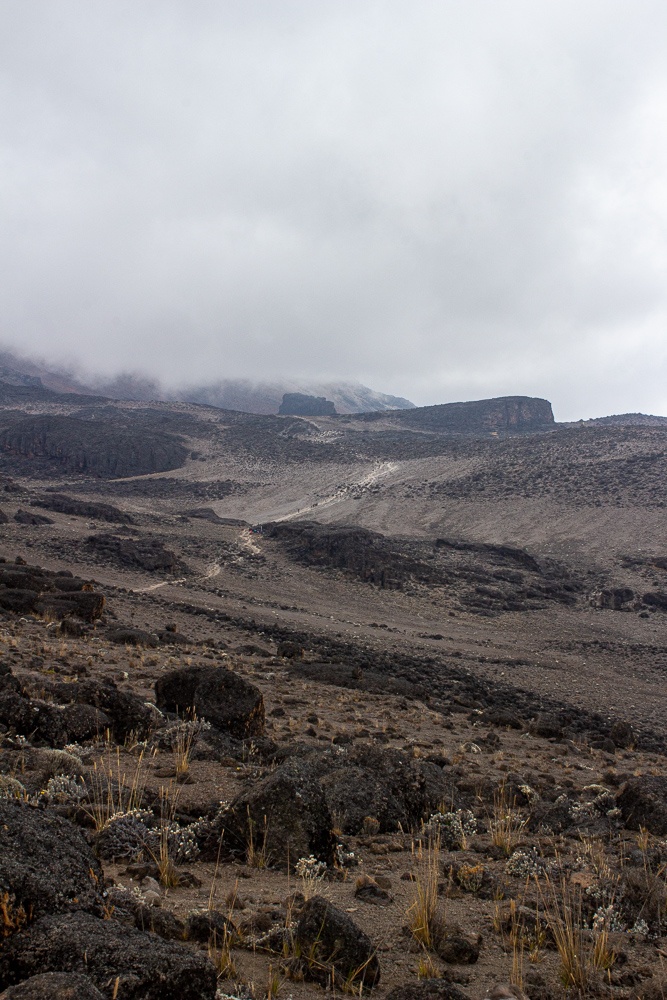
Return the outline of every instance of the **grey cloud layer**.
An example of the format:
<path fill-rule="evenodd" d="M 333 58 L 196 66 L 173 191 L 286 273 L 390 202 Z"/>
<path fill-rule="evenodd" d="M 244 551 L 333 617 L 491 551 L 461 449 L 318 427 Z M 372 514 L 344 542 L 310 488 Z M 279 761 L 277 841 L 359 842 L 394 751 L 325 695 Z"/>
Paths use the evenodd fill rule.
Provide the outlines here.
<path fill-rule="evenodd" d="M 549 395 L 562 418 L 633 409 L 667 412 L 665 369 L 667 173 L 667 7 L 660 2 L 471 0 L 355 2 L 123 0 L 0 0 L 0 341 L 103 372 L 142 368 L 172 383 L 244 375 L 343 376 L 426 403 L 509 391 Z"/>

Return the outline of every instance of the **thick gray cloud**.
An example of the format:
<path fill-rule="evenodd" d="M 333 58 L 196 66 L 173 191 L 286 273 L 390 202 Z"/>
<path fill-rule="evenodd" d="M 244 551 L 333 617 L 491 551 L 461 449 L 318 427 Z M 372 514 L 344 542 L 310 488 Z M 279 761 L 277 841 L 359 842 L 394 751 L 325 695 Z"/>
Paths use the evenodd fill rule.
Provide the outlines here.
<path fill-rule="evenodd" d="M 515 392 L 549 396 L 562 419 L 629 410 L 667 413 L 667 134 L 667 6 L 658 0 L 338 0 L 94 0 L 0 0 L 0 342 L 106 374 L 143 369 L 172 384 L 241 376 L 351 377 L 423 403 Z"/>

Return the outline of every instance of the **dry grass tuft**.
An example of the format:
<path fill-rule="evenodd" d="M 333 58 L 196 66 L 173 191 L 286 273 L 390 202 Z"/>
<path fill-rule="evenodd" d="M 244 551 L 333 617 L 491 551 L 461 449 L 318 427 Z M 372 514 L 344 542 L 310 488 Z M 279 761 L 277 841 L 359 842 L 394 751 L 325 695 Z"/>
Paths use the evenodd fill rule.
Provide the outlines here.
<path fill-rule="evenodd" d="M 124 771 L 120 755 L 120 748 L 116 747 L 115 755 L 109 746 L 104 759 L 94 764 L 88 780 L 90 788 L 90 805 L 85 808 L 97 831 L 101 831 L 113 815 L 140 808 L 146 781 L 144 757 L 143 751 L 139 754 L 133 772 L 129 774 Z"/>
<path fill-rule="evenodd" d="M 598 971 L 609 969 L 616 958 L 609 948 L 609 931 L 606 920 L 594 927 L 591 935 L 583 916 L 581 889 L 569 886 L 562 878 L 558 889 L 547 876 L 545 892 L 538 884 L 538 890 L 542 897 L 546 921 L 555 942 L 561 964 L 561 981 L 566 991 L 582 996 L 588 992 Z"/>
<path fill-rule="evenodd" d="M 516 806 L 516 799 L 510 801 L 509 792 L 505 783 L 503 782 L 494 794 L 493 816 L 490 822 L 490 830 L 493 844 L 502 851 L 505 856 L 509 857 L 519 843 L 527 824 L 527 820 Z"/>
<path fill-rule="evenodd" d="M 268 826 L 267 816 L 263 816 L 263 822 L 261 830 L 257 836 L 256 825 L 257 825 L 251 816 L 249 806 L 247 810 L 248 830 L 246 852 L 246 861 L 249 866 L 258 869 L 266 869 L 269 865 L 269 861 L 267 848 Z"/>
<path fill-rule="evenodd" d="M 419 852 L 419 866 L 415 884 L 415 899 L 406 912 L 408 926 L 415 940 L 427 950 L 432 950 L 444 923 L 439 907 L 438 892 L 440 849 L 439 834 L 434 839 L 429 841 L 424 855 L 421 846 Z"/>

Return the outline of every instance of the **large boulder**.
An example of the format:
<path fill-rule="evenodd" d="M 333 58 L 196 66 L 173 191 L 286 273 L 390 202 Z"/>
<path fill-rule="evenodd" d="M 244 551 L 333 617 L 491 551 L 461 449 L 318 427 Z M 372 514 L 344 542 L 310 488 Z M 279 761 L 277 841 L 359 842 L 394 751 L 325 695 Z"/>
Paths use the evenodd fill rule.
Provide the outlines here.
<path fill-rule="evenodd" d="M 25 930 L 8 939 L 0 951 L 0 988 L 7 988 L 39 972 L 64 972 L 85 974 L 106 998 L 116 1000 L 213 1000 L 216 993 L 216 970 L 207 957 L 183 944 L 166 940 L 123 925 L 112 919 L 103 920 L 86 913 L 42 917 Z"/>
<path fill-rule="evenodd" d="M 19 508 L 14 515 L 14 521 L 20 524 L 35 526 L 41 526 L 52 525 L 54 522 L 52 518 Z"/>
<path fill-rule="evenodd" d="M 335 846 L 332 816 L 336 815 L 338 823 L 346 834 L 355 835 L 361 832 L 368 816 L 378 821 L 380 833 L 411 828 L 429 816 L 444 801 L 452 801 L 456 791 L 453 778 L 437 765 L 395 750 L 363 746 L 352 748 L 333 746 L 292 757 L 280 764 L 274 772 L 241 793 L 220 816 L 216 825 L 216 836 L 211 838 L 205 849 L 207 857 L 216 860 L 220 833 L 223 832 L 223 851 L 243 855 L 251 843 L 253 850 L 264 850 L 270 864 L 283 867 L 311 854 L 330 864 Z"/>
<path fill-rule="evenodd" d="M 92 623 L 101 618 L 105 605 L 105 596 L 90 590 L 79 591 L 61 592 L 43 595 L 38 601 L 37 610 L 41 613 L 48 613 L 60 619 L 73 615 L 85 622 Z"/>
<path fill-rule="evenodd" d="M 104 716 L 89 716 L 90 725 L 94 725 L 96 718 L 109 720 L 109 727 L 117 741 L 122 742 L 131 734 L 138 738 L 143 738 L 149 734 L 155 726 L 156 714 L 141 698 L 128 692 L 120 690 L 112 679 L 98 680 L 86 678 L 73 683 L 51 682 L 48 686 L 49 693 L 63 705 L 91 706 Z M 69 711 L 64 714 L 72 728 L 85 725 L 85 719 L 82 714 Z"/>
<path fill-rule="evenodd" d="M 14 733 L 31 737 L 32 742 L 42 743 L 52 747 L 62 747 L 68 743 L 91 739 L 109 729 L 117 741 L 122 742 L 131 734 L 139 738 L 147 736 L 155 726 L 156 712 L 135 695 L 120 690 L 112 680 L 83 679 L 73 683 L 40 679 L 40 690 L 55 701 L 47 701 L 36 697 L 11 674 L 5 674 L 0 679 L 0 722 Z"/>
<path fill-rule="evenodd" d="M 641 776 L 629 779 L 621 788 L 617 797 L 617 804 L 621 811 L 626 827 L 637 830 L 643 827 L 656 836 L 664 836 L 667 832 L 667 776 Z"/>
<path fill-rule="evenodd" d="M 102 869 L 80 830 L 70 822 L 50 812 L 13 800 L 0 800 L 0 895 L 7 895 L 9 911 L 14 914 L 12 930 L 18 930 L 27 921 L 48 914 L 81 910 L 95 911 L 101 907 L 100 889 L 103 883 Z"/>
<path fill-rule="evenodd" d="M 187 566 L 174 552 L 166 548 L 163 542 L 150 536 L 132 538 L 106 533 L 89 536 L 84 543 L 85 548 L 104 564 L 118 565 L 124 568 L 144 570 L 148 572 L 163 572 L 169 574 L 180 574 L 187 571 Z"/>
<path fill-rule="evenodd" d="M 0 1000 L 103 1000 L 103 996 L 88 977 L 80 974 L 72 973 L 46 973 L 33 976 L 15 986 L 10 987 L 0 994 Z"/>
<path fill-rule="evenodd" d="M 306 902 L 300 914 L 294 936 L 302 958 L 302 971 L 305 977 L 326 985 L 350 988 L 372 988 L 379 983 L 380 969 L 376 951 L 370 939 L 354 922 L 350 917 L 321 896 L 314 896 Z"/>
<path fill-rule="evenodd" d="M 137 647 L 141 647 L 156 648 L 159 644 L 157 636 L 144 630 L 131 627 L 122 627 L 113 629 L 107 632 L 107 638 L 112 642 L 116 644 Z"/>
<path fill-rule="evenodd" d="M 35 698 L 30 698 L 25 692 L 17 678 L 10 674 L 6 674 L 0 677 L 0 723 L 13 733 L 30 737 L 33 742 L 44 743 L 50 746 L 64 746 L 68 741 L 62 710 L 54 704 Z"/>
<path fill-rule="evenodd" d="M 328 864 L 332 863 L 336 840 L 332 830 L 333 824 L 324 793 L 319 782 L 306 772 L 298 776 L 279 769 L 240 794 L 220 815 L 214 824 L 214 833 L 205 845 L 202 854 L 204 858 L 215 860 L 220 850 L 220 838 L 224 852 L 247 858 L 259 855 L 267 865 L 282 868 L 293 867 L 300 858 L 312 855 Z"/>
<path fill-rule="evenodd" d="M 322 787 L 330 813 L 335 815 L 344 833 L 354 836 L 362 831 L 365 817 L 371 816 L 379 822 L 380 833 L 413 827 L 429 816 L 444 801 L 452 801 L 457 795 L 456 778 L 451 772 L 434 763 L 395 749 L 363 745 L 348 747 L 334 746 L 290 758 L 281 765 L 279 770 L 300 783 L 317 783 Z"/>
<path fill-rule="evenodd" d="M 245 739 L 264 734 L 265 714 L 263 697 L 259 689 L 235 672 L 224 667 L 208 666 L 191 666 L 171 671 L 159 678 L 155 685 L 156 703 L 158 708 L 164 711 L 205 719 L 214 727 L 239 739 Z"/>
<path fill-rule="evenodd" d="M 441 767 L 431 762 L 412 757 L 402 751 L 368 746 L 359 746 L 351 749 L 338 747 L 314 754 L 305 762 L 320 779 L 330 812 L 336 815 L 345 833 L 353 836 L 361 832 L 365 817 L 370 816 L 378 820 L 382 832 L 394 831 L 400 827 L 408 829 L 418 824 L 436 810 L 440 802 L 451 800 L 455 790 L 454 782 Z"/>

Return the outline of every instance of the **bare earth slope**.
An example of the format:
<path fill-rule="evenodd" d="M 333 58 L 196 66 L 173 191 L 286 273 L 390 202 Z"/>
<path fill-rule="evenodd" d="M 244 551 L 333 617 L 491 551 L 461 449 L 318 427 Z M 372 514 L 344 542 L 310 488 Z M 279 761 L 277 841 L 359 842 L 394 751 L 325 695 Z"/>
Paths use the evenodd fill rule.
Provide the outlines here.
<path fill-rule="evenodd" d="M 69 396 L 5 385 L 5 408 L 0 424 L 5 469 L 27 493 L 7 494 L 5 537 L 9 547 L 54 565 L 91 563 L 102 581 L 121 585 L 132 565 L 100 564 L 87 520 L 51 511 L 52 526 L 36 530 L 12 522 L 16 509 L 42 505 L 48 489 L 90 502 L 111 501 L 137 523 L 130 532 L 162 540 L 189 569 L 182 584 L 162 579 L 155 592 L 162 599 L 187 593 L 188 600 L 229 611 L 244 603 L 264 622 L 280 617 L 285 627 L 356 635 L 376 647 L 387 645 L 384 632 L 368 626 L 380 622 L 399 628 L 404 651 L 432 649 L 438 660 L 487 645 L 500 657 L 529 660 L 508 672 L 473 661 L 479 674 L 503 674 L 510 683 L 599 711 L 622 704 L 638 726 L 663 726 L 664 594 L 667 590 L 665 519 L 667 496 L 667 431 L 655 426 L 586 426 L 531 433 L 480 436 L 476 417 L 472 435 L 433 432 L 433 407 L 425 409 L 426 430 L 405 430 L 406 418 L 419 425 L 419 409 L 365 419 L 260 417 L 186 404 L 142 404 Z M 365 528 L 382 536 L 359 558 L 374 562 L 374 571 L 346 564 L 331 537 L 312 557 L 296 551 L 277 527 L 261 534 L 187 515 L 203 505 L 219 517 L 253 525 L 315 523 Z M 138 476 L 122 475 L 133 462 L 157 469 Z M 498 557 L 491 546 L 511 547 L 524 555 Z M 503 401 L 490 401 L 484 413 L 507 412 Z M 272 606 L 277 600 L 298 610 L 278 616 Z M 350 553 L 361 548 L 359 532 L 347 542 Z M 544 427 L 543 401 L 536 401 L 535 418 Z M 624 697 L 635 683 L 642 696 Z M 530 413 L 530 402 L 511 403 Z M 605 648 L 590 644 L 604 634 Z M 93 460 L 85 452 L 92 440 Z"/>
<path fill-rule="evenodd" d="M 256 416 L 186 403 L 132 403 L 3 384 L 0 390 L 0 611 L 0 797 L 18 781 L 36 814 L 48 804 L 87 832 L 115 897 L 98 911 L 214 956 L 224 995 L 274 997 L 276 990 L 312 1000 L 330 976 L 341 991 L 360 992 L 363 968 L 382 969 L 376 996 L 435 977 L 420 998 L 481 999 L 487 990 L 511 979 L 536 1000 L 562 996 L 557 952 L 538 919 L 548 895 L 546 875 L 583 893 L 588 937 L 615 906 L 614 959 L 590 974 L 598 989 L 621 1000 L 661 996 L 656 954 L 664 951 L 665 769 L 667 742 L 667 427 L 637 423 L 557 427 L 540 400 L 490 400 L 472 407 L 469 425 L 440 411 L 315 418 Z M 305 934 L 307 909 L 302 895 L 323 894 L 348 919 L 372 939 L 373 955 L 334 977 L 332 956 L 295 946 L 293 934 Z M 144 826 L 133 853 L 116 856 L 108 845 L 110 816 L 100 818 L 91 802 L 100 773 L 110 776 L 111 797 L 140 766 L 140 795 L 124 797 L 119 810 Z M 415 890 L 428 876 L 428 843 L 435 844 L 433 822 L 442 824 L 434 890 L 443 925 L 427 943 L 413 932 Z M 9 909 L 0 951 L 0 989 L 13 984 L 23 937 L 52 932 Z M 229 665 L 252 707 L 231 728 L 216 728 L 234 698 L 211 688 Z M 39 755 L 64 748 L 75 757 L 74 786 L 52 786 Z M 163 867 L 153 824 L 164 832 L 165 795 L 172 802 L 170 843 L 182 880 Z M 320 882 L 295 871 L 294 846 L 327 869 Z M 185 670 L 186 695 L 162 696 L 173 670 Z M 118 971 L 107 968 L 94 985 L 112 997 Z M 534 959 L 517 975 L 517 933 Z M 526 906 L 520 935 L 509 902 Z M 214 909 L 220 924 L 196 937 Z M 20 968 L 28 969 L 32 946 L 27 938 Z M 504 841 L 498 823 L 509 814 L 511 828 Z M 452 822 L 471 826 L 451 837 Z M 204 695 L 191 693 L 201 673 Z"/>

